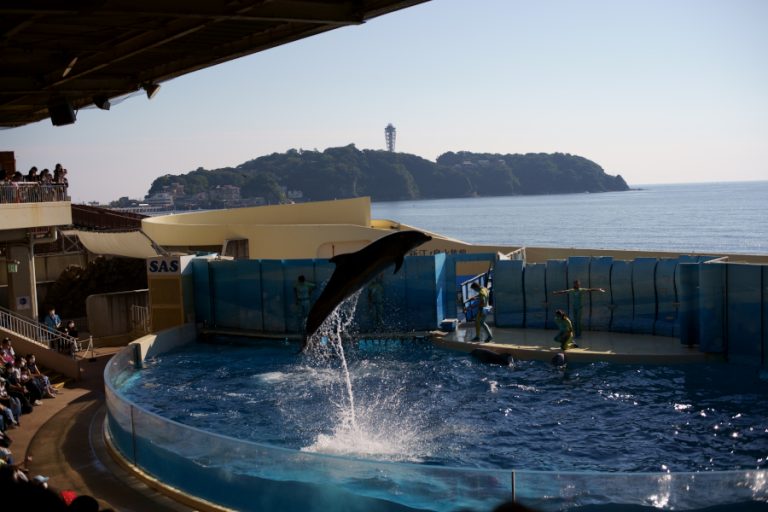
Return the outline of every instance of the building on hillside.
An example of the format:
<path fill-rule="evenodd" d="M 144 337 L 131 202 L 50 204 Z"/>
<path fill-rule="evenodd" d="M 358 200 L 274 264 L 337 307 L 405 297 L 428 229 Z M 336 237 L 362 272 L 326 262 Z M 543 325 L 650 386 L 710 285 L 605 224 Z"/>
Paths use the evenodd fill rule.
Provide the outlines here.
<path fill-rule="evenodd" d="M 209 191 L 209 198 L 211 201 L 215 201 L 227 203 L 234 203 L 240 201 L 240 187 L 232 185 L 220 185 Z"/>
<path fill-rule="evenodd" d="M 146 203 L 151 207 L 155 207 L 165 209 L 172 209 L 174 205 L 174 197 L 170 193 L 164 192 L 154 194 L 146 198 Z"/>

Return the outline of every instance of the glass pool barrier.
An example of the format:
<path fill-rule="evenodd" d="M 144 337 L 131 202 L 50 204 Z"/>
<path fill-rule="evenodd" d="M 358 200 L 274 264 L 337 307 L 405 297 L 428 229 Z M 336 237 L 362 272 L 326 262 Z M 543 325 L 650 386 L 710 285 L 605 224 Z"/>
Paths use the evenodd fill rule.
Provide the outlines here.
<path fill-rule="evenodd" d="M 313 453 L 240 440 L 183 425 L 150 412 L 120 395 L 119 389 L 123 381 L 135 375 L 134 351 L 129 347 L 113 357 L 105 371 L 108 435 L 113 446 L 131 464 L 172 488 L 198 498 L 237 510 L 378 511 L 423 510 L 446 511 L 457 510 L 490 511 L 500 503 L 513 500 L 540 511 L 573 510 L 590 505 L 623 504 L 670 510 L 696 510 L 718 505 L 741 504 L 763 508 L 768 500 L 768 474 L 767 470 L 667 473 L 574 472 L 477 469 L 376 461 Z"/>

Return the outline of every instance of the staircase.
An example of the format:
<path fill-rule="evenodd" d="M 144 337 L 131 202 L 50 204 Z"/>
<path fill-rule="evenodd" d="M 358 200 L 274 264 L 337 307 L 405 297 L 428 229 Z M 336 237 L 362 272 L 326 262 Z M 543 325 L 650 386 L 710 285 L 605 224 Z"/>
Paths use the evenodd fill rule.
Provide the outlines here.
<path fill-rule="evenodd" d="M 39 365 L 70 378 L 80 379 L 80 365 L 76 353 L 82 349 L 80 340 L 63 333 L 51 331 L 47 326 L 0 306 L 0 336 L 10 338 L 16 354 L 23 355 L 34 353 Z"/>

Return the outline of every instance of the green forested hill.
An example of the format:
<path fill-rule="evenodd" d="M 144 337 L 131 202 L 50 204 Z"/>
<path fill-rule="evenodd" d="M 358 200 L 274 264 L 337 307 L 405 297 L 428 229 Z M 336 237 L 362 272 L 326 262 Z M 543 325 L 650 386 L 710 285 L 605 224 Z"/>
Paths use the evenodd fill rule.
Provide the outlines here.
<path fill-rule="evenodd" d="M 375 150 L 359 150 L 353 145 L 321 151 L 291 150 L 257 158 L 233 168 L 207 170 L 200 168 L 187 174 L 162 176 L 153 182 L 149 195 L 161 192 L 176 184 L 182 184 L 187 197 L 224 185 L 239 186 L 242 199 L 261 197 L 271 203 L 285 201 L 285 190 L 303 192 L 303 200 L 322 200 L 368 196 L 374 201 L 445 198 L 454 197 L 618 191 L 630 189 L 622 177 L 607 175 L 599 165 L 585 158 L 568 154 L 482 154 L 465 152 L 445 153 L 433 162 L 414 155 Z"/>

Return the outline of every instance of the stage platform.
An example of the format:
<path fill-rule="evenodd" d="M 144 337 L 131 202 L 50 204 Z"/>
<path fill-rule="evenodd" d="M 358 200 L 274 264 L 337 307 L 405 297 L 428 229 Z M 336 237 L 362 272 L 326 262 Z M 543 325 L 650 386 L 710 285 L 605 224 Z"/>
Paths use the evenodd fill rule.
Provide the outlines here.
<path fill-rule="evenodd" d="M 592 331 L 584 331 L 581 339 L 577 339 L 578 348 L 569 349 L 566 353 L 569 362 L 606 362 L 640 364 L 664 364 L 697 363 L 708 361 L 722 361 L 722 356 L 700 352 L 697 346 L 691 347 L 682 344 L 678 338 L 638 334 Z M 490 342 L 471 342 L 475 335 L 474 324 L 461 323 L 454 332 L 432 331 L 430 337 L 436 346 L 459 351 L 469 352 L 476 348 L 483 348 L 502 353 L 511 353 L 516 360 L 533 360 L 550 361 L 556 353 L 561 352 L 559 343 L 554 340 L 557 330 L 535 329 L 501 328 L 491 326 L 494 339 Z"/>

